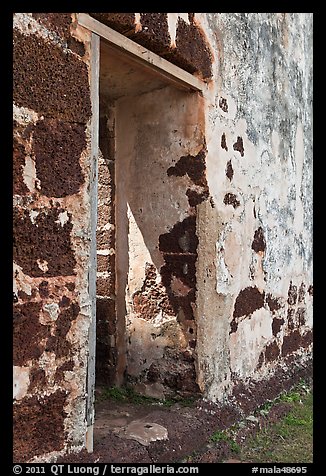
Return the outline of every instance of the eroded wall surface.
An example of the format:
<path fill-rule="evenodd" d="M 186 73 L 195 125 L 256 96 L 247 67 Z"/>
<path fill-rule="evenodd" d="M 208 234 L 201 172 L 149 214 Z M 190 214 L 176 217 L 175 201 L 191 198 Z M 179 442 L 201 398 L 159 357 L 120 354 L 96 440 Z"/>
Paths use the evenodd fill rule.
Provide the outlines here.
<path fill-rule="evenodd" d="M 185 154 L 156 181 L 153 167 L 146 201 L 157 204 L 157 197 L 150 195 L 151 185 L 160 195 L 160 217 L 173 201 L 175 191 L 167 191 L 171 177 L 187 177 L 196 187 L 185 191 L 197 220 L 191 225 L 195 237 L 194 266 L 196 323 L 192 354 L 197 372 L 197 383 L 204 394 L 214 401 L 229 398 L 243 382 L 248 388 L 250 380 L 268 380 L 282 368 L 289 369 L 311 357 L 312 329 L 312 150 L 312 14 L 133 14 L 91 14 L 97 19 L 206 81 L 207 88 L 204 92 L 204 109 L 202 150 L 196 154 Z M 142 286 L 128 288 L 128 279 L 134 283 L 134 265 L 130 269 L 125 285 L 127 302 L 132 288 L 134 294 L 134 306 L 139 308 L 137 326 L 146 326 L 148 310 L 158 313 L 160 309 L 156 304 L 161 280 L 166 291 L 172 282 L 164 282 L 164 267 L 160 262 L 155 270 L 149 267 Z M 130 226 L 125 232 L 130 241 L 124 245 L 133 255 L 138 253 L 136 242 L 144 238 L 137 228 L 133 210 L 129 210 Z M 139 353 L 144 362 L 151 359 L 153 343 L 149 340 L 139 342 Z M 169 223 L 169 232 L 177 250 L 182 220 L 175 229 Z M 161 258 L 166 254 L 166 237 L 156 238 Z M 144 270 L 145 256 L 140 254 L 135 268 Z M 176 290 L 189 284 L 181 272 Z M 157 160 L 159 145 L 153 154 L 142 149 L 143 156 L 153 155 L 153 161 Z M 158 379 L 160 373 L 154 365 L 155 372 L 147 371 L 149 378 Z M 137 194 L 142 201 L 146 195 L 142 187 Z M 170 255 L 172 266 L 176 266 L 178 257 Z M 139 377 L 147 363 L 134 371 Z M 172 137 L 169 146 L 172 150 L 177 139 Z M 180 181 L 177 185 L 180 195 L 184 187 Z M 181 207 L 184 213 L 188 212 L 183 199 Z M 144 97 L 139 103 L 139 111 L 146 101 Z M 156 145 L 156 129 L 151 140 Z M 145 182 L 138 179 L 136 187 Z M 150 247 L 142 246 L 151 254 Z M 133 173 L 138 178 L 138 168 Z M 172 208 L 178 209 L 176 202 Z"/>
<path fill-rule="evenodd" d="M 92 16 L 207 82 L 203 98 L 181 100 L 182 94 L 164 89 L 139 96 L 134 101 L 119 99 L 119 112 L 124 131 L 116 123 L 121 169 L 115 173 L 120 190 L 113 205 L 112 183 L 104 163 L 109 157 L 104 138 L 100 138 L 100 181 L 108 184 L 108 192 L 99 184 L 99 204 L 103 211 L 97 232 L 99 267 L 98 282 L 98 335 L 106 328 L 96 356 L 104 358 L 104 375 L 112 363 L 116 375 L 126 376 L 141 392 L 161 397 L 172 392 L 200 392 L 210 400 L 235 400 L 241 407 L 270 398 L 283 387 L 280 382 L 291 379 L 311 358 L 313 285 L 312 280 L 312 14 L 235 13 L 229 14 L 103 13 Z M 85 403 L 89 322 L 91 314 L 88 287 L 88 268 L 90 249 L 90 145 L 89 36 L 84 29 L 74 27 L 74 14 L 14 14 L 14 237 L 15 278 L 14 291 L 14 383 L 15 459 L 48 458 L 85 445 Z M 114 206 L 121 214 L 123 226 L 114 234 Z M 112 281 L 115 265 L 118 290 Z M 108 124 L 106 111 L 100 119 Z"/>
<path fill-rule="evenodd" d="M 16 13 L 13 20 L 14 138 L 14 303 L 13 330 L 14 396 L 14 459 L 18 461 L 50 459 L 66 451 L 85 447 L 85 403 L 89 322 L 91 314 L 88 290 L 88 267 L 90 248 L 90 203 L 88 190 L 90 179 L 90 129 L 91 107 L 89 81 L 89 34 L 84 30 L 75 28 L 75 16 L 70 14 L 42 13 L 25 14 Z"/>
<path fill-rule="evenodd" d="M 207 180 L 214 205 L 212 209 L 207 203 L 200 204 L 198 289 L 199 309 L 198 339 L 199 381 L 201 387 L 211 399 L 220 399 L 232 392 L 237 396 L 239 387 L 249 387 L 250 380 L 271 379 L 273 374 L 282 368 L 290 370 L 311 357 L 312 329 L 312 44 L 312 14 L 200 14 L 199 18 L 214 53 L 213 76 L 206 104 Z"/>

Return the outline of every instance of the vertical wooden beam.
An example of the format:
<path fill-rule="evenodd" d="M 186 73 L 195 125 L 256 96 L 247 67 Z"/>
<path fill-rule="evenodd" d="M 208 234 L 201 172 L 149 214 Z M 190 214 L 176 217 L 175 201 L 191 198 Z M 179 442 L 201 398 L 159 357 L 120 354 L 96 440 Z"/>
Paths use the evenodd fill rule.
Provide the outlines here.
<path fill-rule="evenodd" d="M 91 40 L 91 83 L 90 81 L 92 113 L 91 124 L 91 149 L 90 192 L 91 214 L 90 218 L 91 222 L 91 243 L 89 269 L 88 273 L 89 287 L 89 294 L 91 302 L 91 320 L 89 330 L 89 350 L 87 376 L 87 391 L 86 414 L 87 425 L 86 442 L 86 447 L 88 452 L 93 452 L 93 439 L 94 417 L 95 366 L 96 338 L 96 291 L 97 257 L 96 233 L 97 221 L 98 183 L 98 172 L 99 120 L 99 71 L 100 37 L 96 34 L 92 33 Z"/>

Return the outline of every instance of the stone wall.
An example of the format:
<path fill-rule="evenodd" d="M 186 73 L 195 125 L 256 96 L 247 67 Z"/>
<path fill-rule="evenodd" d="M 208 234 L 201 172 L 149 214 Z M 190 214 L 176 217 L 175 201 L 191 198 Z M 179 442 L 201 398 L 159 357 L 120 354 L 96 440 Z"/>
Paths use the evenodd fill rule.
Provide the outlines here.
<path fill-rule="evenodd" d="M 68 14 L 40 13 L 26 14 L 16 13 L 14 17 L 13 49 L 14 149 L 14 310 L 13 315 L 14 413 L 14 459 L 20 462 L 84 447 L 86 426 L 85 417 L 85 401 L 90 303 L 88 292 L 88 265 L 90 245 L 90 215 L 88 189 L 90 178 L 90 127 L 91 109 L 89 79 L 89 34 L 74 27 L 74 15 Z"/>
<path fill-rule="evenodd" d="M 143 13 L 106 13 L 90 15 L 205 81 L 203 97 L 166 88 L 117 101 L 115 134 L 112 125 L 112 110 L 102 108 L 100 122 L 97 312 L 97 372 L 104 381 L 122 383 L 126 378 L 141 392 L 162 397 L 175 393 L 202 393 L 208 400 L 233 401 L 244 406 L 256 401 L 251 389 L 260 392 L 260 402 L 269 398 L 268 387 L 281 390 L 280 380 L 289 380 L 311 359 L 313 286 L 312 279 L 312 13 L 201 13 L 189 14 Z M 85 447 L 85 403 L 89 322 L 92 317 L 87 275 L 90 255 L 90 120 L 92 115 L 90 97 L 90 33 L 75 24 L 75 14 L 14 14 L 14 420 L 15 456 L 16 460 L 50 459 L 63 452 Z M 115 232 L 116 212 L 121 214 L 126 226 Z M 130 150 L 137 161 L 126 164 Z"/>

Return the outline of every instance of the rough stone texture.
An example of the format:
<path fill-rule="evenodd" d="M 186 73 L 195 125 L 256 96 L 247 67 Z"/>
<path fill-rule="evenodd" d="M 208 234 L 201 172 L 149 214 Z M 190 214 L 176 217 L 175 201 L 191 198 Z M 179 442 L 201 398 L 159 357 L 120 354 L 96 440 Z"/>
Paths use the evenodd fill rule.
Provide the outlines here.
<path fill-rule="evenodd" d="M 135 13 L 90 13 L 91 16 L 110 27 L 123 34 L 127 34 L 134 31 L 135 27 Z"/>
<path fill-rule="evenodd" d="M 88 334 L 91 310 L 88 283 L 90 240 L 89 232 L 90 134 L 89 120 L 91 116 L 89 71 L 90 35 L 74 23 L 75 15 L 68 13 L 15 13 L 14 18 L 14 79 L 14 211 L 13 215 L 14 255 L 14 308 L 13 329 L 14 391 L 14 457 L 16 461 L 53 461 L 58 454 L 84 446 L 86 426 L 85 393 L 88 358 Z"/>
<path fill-rule="evenodd" d="M 40 344 L 42 340 L 49 335 L 49 327 L 41 324 L 38 319 L 40 308 L 41 307 L 40 303 L 30 302 L 32 303 L 19 304 L 15 305 L 13 316 L 13 363 L 17 366 L 23 366 L 30 359 L 38 359 L 41 355 L 44 349 L 44 345 Z"/>
<path fill-rule="evenodd" d="M 166 13 L 140 13 L 140 22 L 143 28 L 135 34 L 133 38 L 136 42 L 149 49 L 157 54 L 161 55 L 169 51 L 170 45 L 170 37 L 167 20 L 168 14 Z"/>
<path fill-rule="evenodd" d="M 35 277 L 48 276 L 71 275 L 75 274 L 74 268 L 75 264 L 75 257 L 71 247 L 70 235 L 72 228 L 72 224 L 70 220 L 62 226 L 58 220 L 60 212 L 64 212 L 64 209 L 56 208 L 50 208 L 46 210 L 41 210 L 37 209 L 38 214 L 35 219 L 35 223 L 32 223 L 29 211 L 14 210 L 13 230 L 14 238 L 13 249 L 14 260 L 23 270 L 25 274 Z M 46 263 L 46 267 L 40 266 L 40 263 Z"/>
<path fill-rule="evenodd" d="M 14 41 L 13 56 L 13 98 L 16 105 L 30 108 L 39 113 L 51 117 L 55 117 L 62 120 L 86 123 L 90 116 L 91 110 L 87 65 L 68 52 L 64 52 L 59 46 L 52 45 L 44 39 L 35 35 L 26 36 L 15 28 L 13 36 Z"/>
<path fill-rule="evenodd" d="M 79 161 L 81 153 L 86 148 L 86 141 L 85 126 L 81 124 L 74 124 L 53 119 L 45 119 L 37 123 L 33 132 L 33 145 L 32 152 L 35 157 L 36 172 L 43 194 L 49 197 L 62 197 L 78 193 L 80 185 L 84 182 L 84 178 L 81 169 Z"/>
<path fill-rule="evenodd" d="M 140 13 L 139 23 L 136 27 L 135 20 L 135 13 L 90 13 L 93 17 L 112 28 L 129 37 L 129 38 L 191 73 L 198 73 L 204 78 L 210 78 L 212 73 L 211 62 L 212 64 L 212 55 L 208 44 L 203 32 L 196 22 L 193 21 L 193 14 L 189 14 L 187 21 L 181 18 L 182 14 L 160 13 Z M 175 24 L 175 29 L 171 31 L 170 22 L 170 17 L 177 15 L 177 20 Z M 174 45 L 172 45 L 171 36 L 175 37 Z"/>
<path fill-rule="evenodd" d="M 26 398 L 21 404 L 14 407 L 13 418 L 13 435 L 14 450 L 13 457 L 16 462 L 26 462 L 32 457 L 44 454 L 53 451 L 63 450 L 65 438 L 64 421 L 66 415 L 64 409 L 66 398 L 65 392 L 59 390 L 50 395 L 39 399 L 36 397 Z"/>

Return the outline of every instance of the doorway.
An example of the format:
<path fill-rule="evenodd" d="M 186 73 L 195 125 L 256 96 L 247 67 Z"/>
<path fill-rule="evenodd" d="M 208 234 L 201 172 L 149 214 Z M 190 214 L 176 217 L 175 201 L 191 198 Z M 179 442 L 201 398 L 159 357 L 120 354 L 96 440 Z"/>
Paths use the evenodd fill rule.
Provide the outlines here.
<path fill-rule="evenodd" d="M 204 109 L 199 80 L 172 65 L 157 57 L 144 64 L 135 56 L 93 33 L 94 43 L 97 47 L 99 60 L 93 69 L 94 104 L 98 104 L 98 120 L 93 121 L 94 144 L 99 143 L 96 151 L 98 163 L 94 176 L 96 203 L 96 223 L 93 233 L 94 247 L 97 259 L 96 280 L 96 327 L 90 339 L 96 340 L 96 356 L 90 341 L 90 360 L 88 379 L 88 427 L 92 427 L 93 411 L 92 388 L 131 385 L 137 393 L 161 399 L 176 395 L 187 396 L 196 394 L 199 390 L 196 380 L 196 268 L 198 239 L 196 232 L 196 206 L 208 197 L 205 169 Z M 164 71 L 161 61 L 168 64 L 168 72 Z M 149 57 L 157 55 L 144 51 Z"/>

